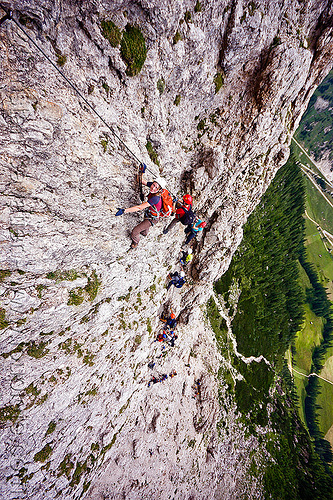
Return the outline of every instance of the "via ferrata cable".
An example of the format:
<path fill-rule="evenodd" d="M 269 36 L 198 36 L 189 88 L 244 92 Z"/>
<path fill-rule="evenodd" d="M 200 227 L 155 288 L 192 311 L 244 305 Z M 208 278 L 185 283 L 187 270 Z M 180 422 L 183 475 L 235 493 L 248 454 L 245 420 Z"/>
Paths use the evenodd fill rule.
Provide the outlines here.
<path fill-rule="evenodd" d="M 1 9 L 7 14 L 0 20 L 3 22 L 8 19 L 13 21 L 16 25 L 25 35 L 30 41 L 43 55 L 53 67 L 66 81 L 71 87 L 79 96 L 84 102 L 99 118 L 103 123 L 118 140 L 135 160 L 141 165 L 142 163 L 138 157 L 135 154 L 126 144 L 113 129 L 88 101 L 77 88 L 56 65 L 44 51 L 33 39 L 20 24 L 12 15 L 12 12 L 4 8 L 2 4 L 0 4 Z M 155 176 L 156 174 L 147 167 L 147 170 Z"/>

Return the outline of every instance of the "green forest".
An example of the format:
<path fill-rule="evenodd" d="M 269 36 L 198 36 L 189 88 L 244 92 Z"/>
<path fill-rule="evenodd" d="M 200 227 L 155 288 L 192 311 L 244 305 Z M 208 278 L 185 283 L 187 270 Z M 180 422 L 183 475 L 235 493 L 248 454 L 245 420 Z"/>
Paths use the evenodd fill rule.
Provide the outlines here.
<path fill-rule="evenodd" d="M 332 456 L 329 443 L 324 440 L 318 426 L 316 396 L 318 391 L 317 378 L 313 376 L 307 386 L 305 413 L 309 434 L 298 414 L 299 402 L 287 364 L 285 355 L 302 326 L 305 306 L 311 307 L 315 314 L 324 318 L 325 328 L 324 343 L 314 350 L 313 367 L 319 371 L 326 348 L 330 344 L 332 325 L 330 309 L 326 294 L 311 265 L 307 263 L 304 242 L 304 225 L 305 191 L 303 178 L 293 156 L 285 166 L 281 168 L 256 209 L 249 218 L 244 228 L 244 237 L 227 272 L 215 285 L 216 296 L 208 302 L 208 316 L 222 354 L 242 377 L 235 377 L 233 372 L 221 368 L 221 379 L 228 382 L 229 388 L 234 394 L 241 420 L 253 434 L 260 435 L 259 428 L 268 425 L 271 430 L 267 435 L 265 441 L 267 452 L 271 458 L 267 461 L 263 478 L 267 499 L 333 499 L 333 479 L 330 467 Z M 220 315 L 215 298 L 221 303 L 226 315 L 231 319 L 232 332 L 228 332 L 226 320 Z M 301 285 L 299 273 L 300 269 L 307 274 L 310 285 L 306 291 Z M 233 351 L 230 335 L 235 337 L 237 344 L 237 352 Z M 249 362 L 245 359 L 254 355 L 257 360 Z"/>

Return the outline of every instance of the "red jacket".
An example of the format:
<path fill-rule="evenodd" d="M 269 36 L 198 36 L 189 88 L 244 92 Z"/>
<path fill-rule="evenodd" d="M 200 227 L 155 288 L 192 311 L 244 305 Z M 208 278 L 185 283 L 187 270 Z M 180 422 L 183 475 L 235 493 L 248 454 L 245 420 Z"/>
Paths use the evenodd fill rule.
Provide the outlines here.
<path fill-rule="evenodd" d="M 179 219 L 185 215 L 185 210 L 183 208 L 184 206 L 186 210 L 187 210 L 191 209 L 191 205 L 185 205 L 184 203 L 184 205 L 178 208 L 177 209 L 175 213 L 175 218 L 178 219 Z"/>

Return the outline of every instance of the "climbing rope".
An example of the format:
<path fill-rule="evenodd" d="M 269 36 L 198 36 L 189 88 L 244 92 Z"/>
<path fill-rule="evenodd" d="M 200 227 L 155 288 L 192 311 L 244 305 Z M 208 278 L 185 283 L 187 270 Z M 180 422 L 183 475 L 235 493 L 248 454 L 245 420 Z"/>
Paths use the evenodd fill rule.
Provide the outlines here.
<path fill-rule="evenodd" d="M 12 11 L 8 10 L 0 3 L 0 8 L 7 14 L 2 18 L 0 20 L 0 25 L 7 20 L 12 20 L 17 27 L 21 30 L 30 41 L 43 55 L 53 67 L 65 80 L 84 102 L 98 117 L 103 123 L 118 140 L 124 147 L 128 152 L 141 166 L 143 164 L 140 160 L 130 148 L 126 144 L 113 129 L 95 109 L 76 87 L 57 66 L 53 62 L 50 58 L 43 50 L 32 38 L 20 24 L 12 16 Z M 157 175 L 147 167 L 146 167 L 148 171 L 154 175 Z"/>

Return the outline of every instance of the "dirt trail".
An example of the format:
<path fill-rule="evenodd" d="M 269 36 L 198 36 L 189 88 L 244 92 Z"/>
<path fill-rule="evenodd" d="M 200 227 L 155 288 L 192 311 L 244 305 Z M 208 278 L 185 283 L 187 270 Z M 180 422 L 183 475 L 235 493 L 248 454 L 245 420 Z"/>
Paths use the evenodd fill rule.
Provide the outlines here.
<path fill-rule="evenodd" d="M 292 142 L 293 140 L 295 143 L 302 151 L 311 162 L 325 178 L 325 181 L 332 187 L 333 187 L 332 183 L 327 179 L 321 169 L 316 163 L 309 155 L 307 152 L 296 139 L 292 138 Z M 311 170 L 310 168 L 309 170 Z"/>
<path fill-rule="evenodd" d="M 288 362 L 288 366 L 291 373 L 292 374 L 293 372 L 303 376 L 307 378 L 310 378 L 311 376 L 315 376 L 320 379 L 325 381 L 326 382 L 331 384 L 332 385 L 333 385 L 333 381 L 331 381 L 315 373 L 311 373 L 308 375 L 297 370 L 291 365 L 289 365 L 289 360 Z"/>
<path fill-rule="evenodd" d="M 306 210 L 305 209 L 305 214 L 308 219 L 316 225 L 318 229 L 322 232 L 322 235 L 328 239 L 333 246 L 333 234 L 329 232 L 324 229 L 313 219 L 309 216 Z M 330 252 L 326 245 L 324 241 L 323 242 L 325 247 L 328 252 Z"/>

